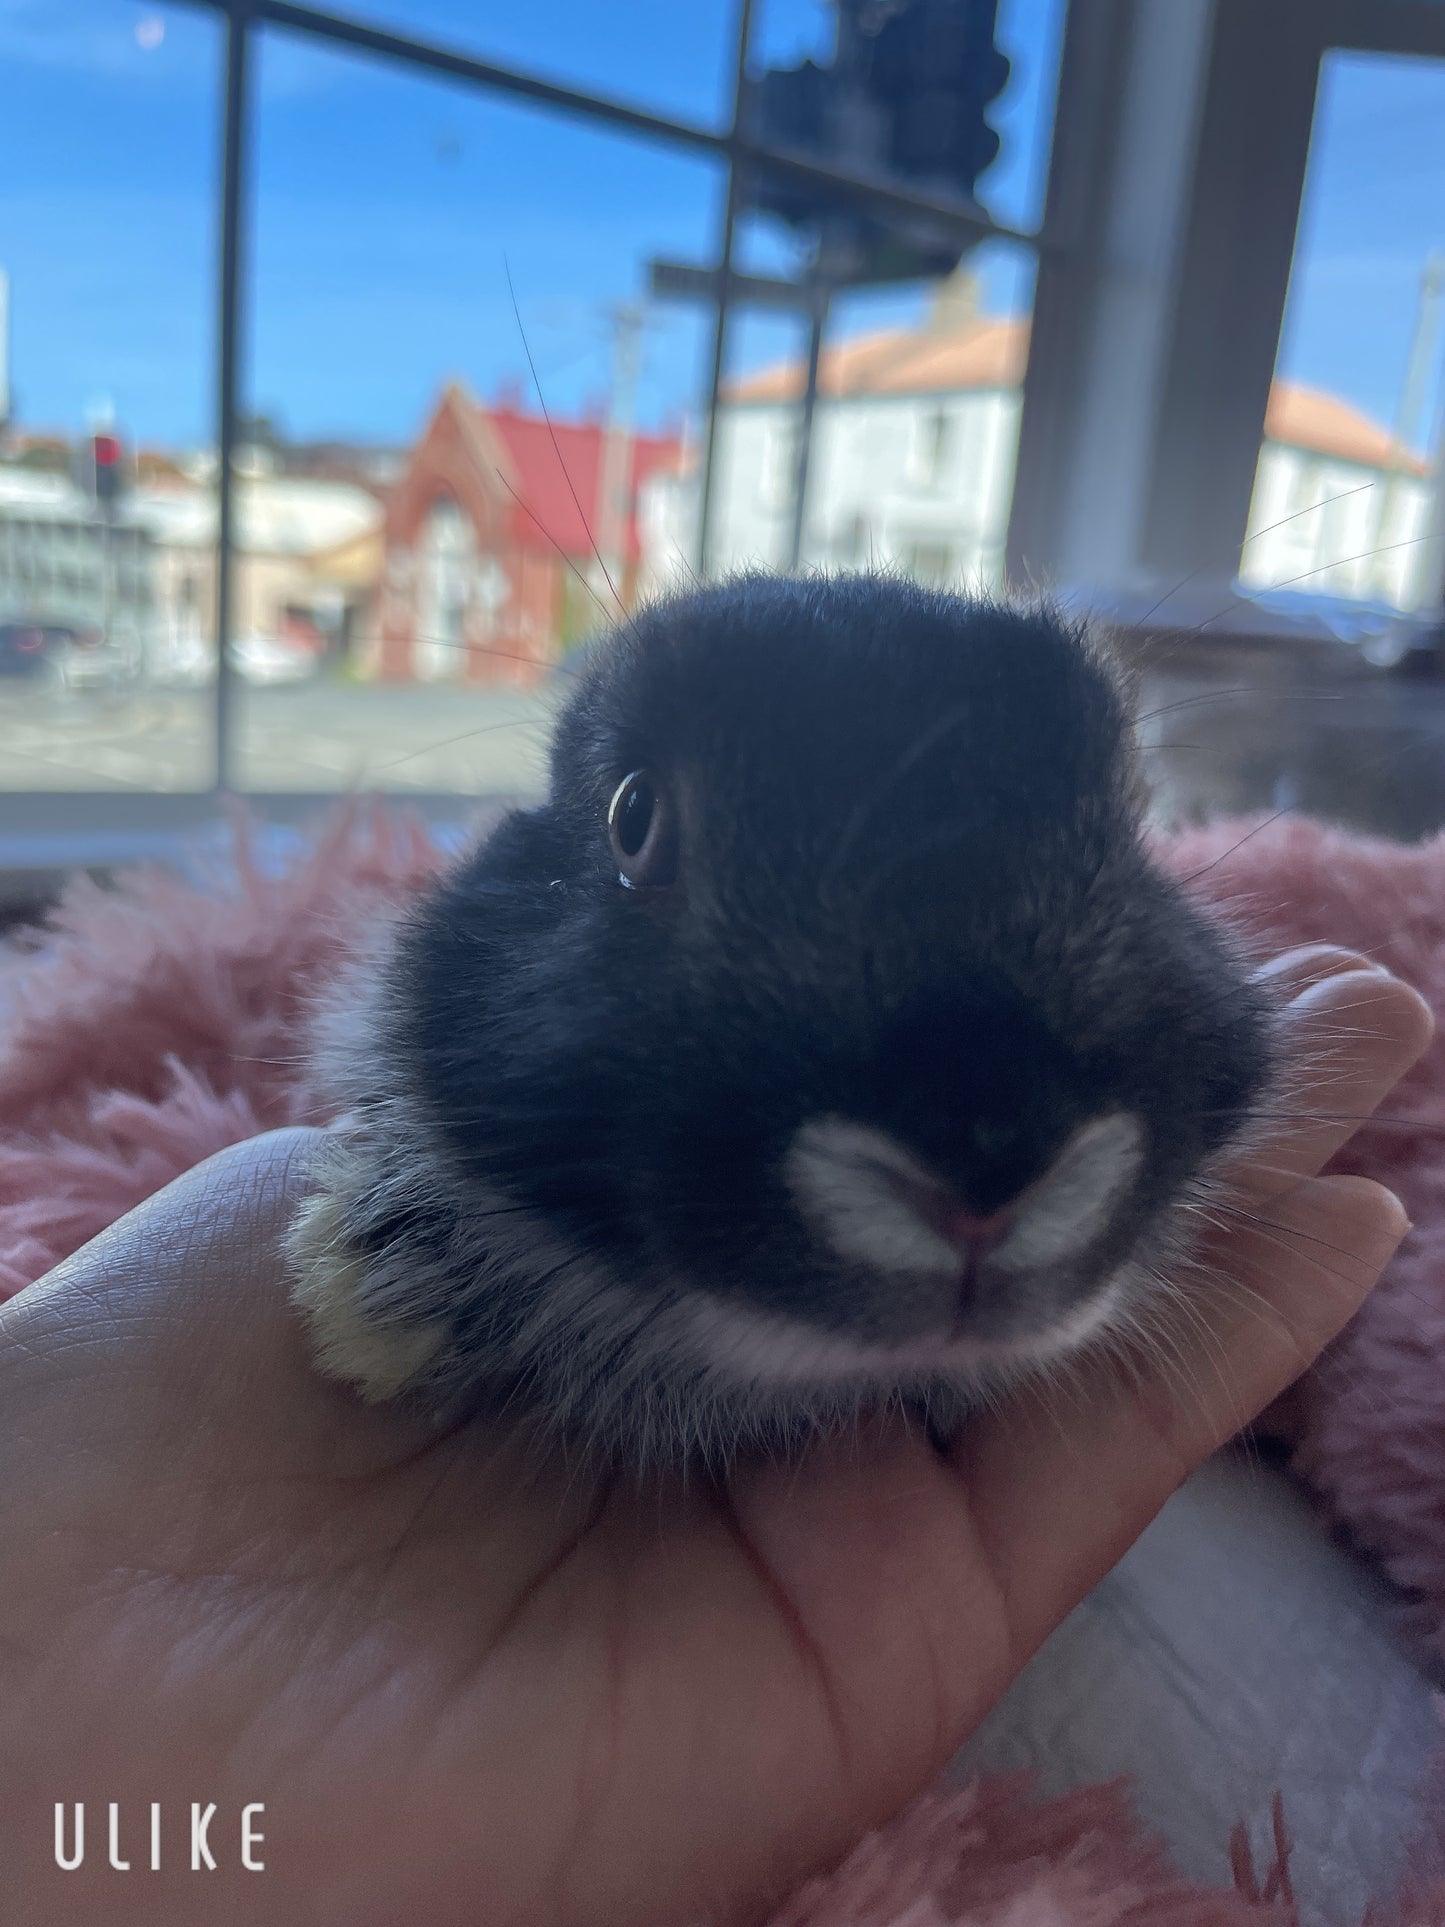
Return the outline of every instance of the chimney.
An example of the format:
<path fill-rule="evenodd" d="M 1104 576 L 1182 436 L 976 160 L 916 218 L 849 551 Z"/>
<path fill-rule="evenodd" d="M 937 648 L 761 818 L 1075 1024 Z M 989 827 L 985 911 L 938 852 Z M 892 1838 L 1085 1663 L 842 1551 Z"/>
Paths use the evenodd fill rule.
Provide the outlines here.
<path fill-rule="evenodd" d="M 983 321 L 979 278 L 962 262 L 952 273 L 937 284 L 925 327 L 928 333 L 953 335 L 971 333 Z"/>

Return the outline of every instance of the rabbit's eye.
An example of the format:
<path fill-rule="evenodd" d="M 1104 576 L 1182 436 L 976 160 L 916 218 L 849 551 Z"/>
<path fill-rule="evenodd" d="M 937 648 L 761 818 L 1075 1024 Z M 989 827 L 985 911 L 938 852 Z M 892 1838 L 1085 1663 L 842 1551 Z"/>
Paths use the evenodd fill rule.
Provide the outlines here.
<path fill-rule="evenodd" d="M 658 887 L 676 880 L 676 839 L 673 815 L 667 798 L 644 769 L 626 776 L 613 795 L 608 813 L 611 847 L 621 883 L 628 888 Z"/>

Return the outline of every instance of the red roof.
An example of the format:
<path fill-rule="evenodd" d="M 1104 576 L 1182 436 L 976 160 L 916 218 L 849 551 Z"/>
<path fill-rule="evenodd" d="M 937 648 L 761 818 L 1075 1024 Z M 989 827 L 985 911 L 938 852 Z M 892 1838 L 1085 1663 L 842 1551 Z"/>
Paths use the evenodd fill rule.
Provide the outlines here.
<path fill-rule="evenodd" d="M 510 463 L 506 480 L 514 494 L 510 512 L 510 536 L 518 547 L 565 553 L 575 557 L 589 557 L 600 534 L 600 486 L 607 429 L 600 423 L 574 424 L 553 418 L 551 432 L 545 420 L 505 406 L 473 405 L 504 445 Z M 683 446 L 677 437 L 635 434 L 631 444 L 625 548 L 628 563 L 641 559 L 636 509 L 637 493 L 642 483 L 659 470 L 678 470 Z"/>

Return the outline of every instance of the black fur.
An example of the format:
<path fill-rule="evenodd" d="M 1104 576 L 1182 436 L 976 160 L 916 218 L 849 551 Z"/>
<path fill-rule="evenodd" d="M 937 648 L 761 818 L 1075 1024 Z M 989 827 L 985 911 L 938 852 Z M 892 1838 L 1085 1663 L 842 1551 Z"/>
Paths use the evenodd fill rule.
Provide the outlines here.
<path fill-rule="evenodd" d="M 755 575 L 650 609 L 587 660 L 556 732 L 548 801 L 509 816 L 405 923 L 384 966 L 377 1056 L 347 1081 L 369 1157 L 385 1162 L 397 1094 L 437 1149 L 437 1168 L 409 1231 L 396 1229 L 396 1185 L 351 1208 L 350 1235 L 363 1254 L 411 1240 L 430 1285 L 410 1307 L 389 1296 L 385 1316 L 447 1318 L 444 1382 L 501 1385 L 545 1402 L 565 1365 L 517 1357 L 516 1333 L 547 1287 L 538 1274 L 456 1284 L 449 1304 L 437 1258 L 472 1197 L 546 1226 L 564 1254 L 584 1252 L 646 1306 L 697 1293 L 882 1346 L 926 1338 L 947 1314 L 936 1298 L 831 1256 L 808 1227 L 782 1177 L 782 1153 L 803 1121 L 832 1113 L 886 1130 L 981 1213 L 1041 1176 L 1074 1130 L 1103 1111 L 1137 1112 L 1146 1130 L 1139 1180 L 1084 1265 L 979 1297 L 963 1328 L 984 1339 L 1023 1337 L 1070 1310 L 1138 1248 L 1252 1103 L 1267 1068 L 1266 1016 L 1224 942 L 1150 862 L 1143 847 L 1129 717 L 1116 675 L 1085 634 L 1046 609 L 1017 610 L 872 575 L 790 581 Z M 620 779 L 644 766 L 679 809 L 679 878 L 663 890 L 622 889 L 607 839 L 606 806 Z M 567 1394 L 586 1430 L 604 1393 L 578 1393 Z M 611 1367 L 603 1348 L 581 1375 L 598 1385 Z"/>

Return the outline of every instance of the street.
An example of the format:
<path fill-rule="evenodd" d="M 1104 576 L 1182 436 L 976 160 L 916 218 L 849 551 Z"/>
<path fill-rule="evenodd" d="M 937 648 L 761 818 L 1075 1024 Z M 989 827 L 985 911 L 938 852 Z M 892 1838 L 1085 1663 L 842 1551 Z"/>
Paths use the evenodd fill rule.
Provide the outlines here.
<path fill-rule="evenodd" d="M 1445 826 L 1445 678 L 1375 672 L 1345 646 L 1255 645 L 1212 639 L 1151 641 L 1141 653 L 1139 710 L 1156 815 L 1166 823 L 1214 814 L 1301 808 L 1356 828 L 1412 838 Z M 451 685 L 364 685 L 318 682 L 236 690 L 236 787 L 262 792 L 346 793 L 368 789 L 498 796 L 535 794 L 541 786 L 552 697 Z M 211 692 L 47 693 L 18 682 L 0 683 L 0 790 L 172 791 L 205 789 L 211 783 Z"/>
<path fill-rule="evenodd" d="M 319 680 L 305 684 L 236 690 L 236 787 L 261 792 L 447 791 L 484 795 L 527 793 L 540 787 L 550 701 L 534 694 L 446 685 L 350 685 Z M 213 780 L 213 691 L 47 692 L 17 682 L 0 684 L 0 790 L 184 791 L 208 788 Z"/>

